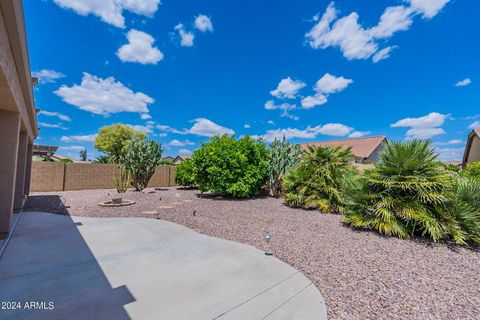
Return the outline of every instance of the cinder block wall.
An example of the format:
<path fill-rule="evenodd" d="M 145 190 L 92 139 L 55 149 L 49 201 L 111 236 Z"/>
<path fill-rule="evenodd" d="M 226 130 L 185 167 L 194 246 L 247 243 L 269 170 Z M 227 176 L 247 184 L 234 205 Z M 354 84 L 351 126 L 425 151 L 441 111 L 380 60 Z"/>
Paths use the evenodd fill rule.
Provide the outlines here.
<path fill-rule="evenodd" d="M 115 188 L 114 177 L 115 166 L 109 164 L 77 163 L 41 162 L 32 162 L 31 189 L 32 192 L 39 191 L 63 191 L 74 190 L 97 189 L 110 189 Z M 174 182 L 175 170 L 175 166 L 158 166 L 148 185 L 150 187 L 164 187 L 177 186 Z"/>

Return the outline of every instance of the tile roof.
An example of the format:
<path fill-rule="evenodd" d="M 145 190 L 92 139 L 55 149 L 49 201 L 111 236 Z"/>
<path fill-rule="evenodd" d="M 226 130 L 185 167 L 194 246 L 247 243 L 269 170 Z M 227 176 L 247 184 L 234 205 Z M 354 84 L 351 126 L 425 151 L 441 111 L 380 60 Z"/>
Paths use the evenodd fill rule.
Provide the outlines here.
<path fill-rule="evenodd" d="M 312 142 L 299 145 L 303 148 L 306 148 L 307 145 L 316 146 L 331 146 L 336 147 L 338 146 L 347 148 L 351 148 L 351 151 L 355 157 L 362 158 L 369 158 L 382 142 L 386 141 L 386 136 L 376 136 L 374 137 L 356 138 L 341 140 L 336 140 L 321 142 Z"/>

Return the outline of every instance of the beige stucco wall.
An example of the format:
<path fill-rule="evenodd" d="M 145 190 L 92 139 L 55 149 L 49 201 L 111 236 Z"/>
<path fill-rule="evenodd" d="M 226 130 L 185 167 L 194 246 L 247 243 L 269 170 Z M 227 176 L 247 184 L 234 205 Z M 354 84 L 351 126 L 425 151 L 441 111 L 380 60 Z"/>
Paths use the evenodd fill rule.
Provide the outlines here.
<path fill-rule="evenodd" d="M 70 163 L 50 162 L 33 162 L 30 186 L 32 192 L 39 191 L 60 191 L 75 190 L 98 189 L 110 189 L 115 188 L 114 179 L 113 180 L 115 167 L 108 164 Z M 166 187 L 175 186 L 174 179 L 175 168 L 172 166 L 158 166 L 149 183 L 149 187 Z"/>
<path fill-rule="evenodd" d="M 469 152 L 468 157 L 466 160 L 467 163 L 471 163 L 473 162 L 480 161 L 480 139 L 477 135 L 473 136 L 471 143 L 470 151 Z"/>

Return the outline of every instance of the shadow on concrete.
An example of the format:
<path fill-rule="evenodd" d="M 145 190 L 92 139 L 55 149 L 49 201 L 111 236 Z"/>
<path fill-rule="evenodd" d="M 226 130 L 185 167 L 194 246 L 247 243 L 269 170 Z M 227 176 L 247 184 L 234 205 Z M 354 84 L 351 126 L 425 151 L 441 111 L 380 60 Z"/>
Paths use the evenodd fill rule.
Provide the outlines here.
<path fill-rule="evenodd" d="M 0 302 L 4 308 L 0 311 L 0 319 L 130 319 L 123 306 L 136 300 L 126 286 L 112 287 L 97 260 L 80 233 L 81 223 L 75 223 L 66 211 L 65 215 L 61 217 L 47 213 L 31 212 L 25 212 L 21 214 L 17 227 L 0 261 Z M 59 199 L 49 199 L 54 202 L 63 200 Z"/>

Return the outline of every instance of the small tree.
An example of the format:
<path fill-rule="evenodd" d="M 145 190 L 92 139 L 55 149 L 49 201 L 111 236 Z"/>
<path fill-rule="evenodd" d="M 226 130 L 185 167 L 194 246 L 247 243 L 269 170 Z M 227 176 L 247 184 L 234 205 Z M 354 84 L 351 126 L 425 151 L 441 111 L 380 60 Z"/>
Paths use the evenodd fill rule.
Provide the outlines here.
<path fill-rule="evenodd" d="M 195 182 L 194 165 L 193 160 L 190 158 L 184 161 L 178 165 L 176 166 L 175 175 L 175 181 L 178 185 L 188 187 L 193 187 L 195 186 Z"/>
<path fill-rule="evenodd" d="M 212 137 L 210 141 L 202 144 L 201 148 L 196 151 L 192 157 L 194 166 L 195 180 L 198 187 L 201 191 L 212 191 L 215 195 L 243 198 L 253 196 L 259 192 L 264 185 L 268 176 L 268 151 L 264 143 L 260 141 L 256 141 L 250 137 L 246 137 L 238 140 L 233 136 L 224 135 L 220 137 L 216 136 Z"/>
<path fill-rule="evenodd" d="M 285 141 L 285 136 L 281 141 L 276 139 L 271 143 L 269 148 L 270 152 L 269 167 L 269 179 L 268 184 L 270 195 L 276 197 L 280 195 L 282 180 L 286 172 L 292 167 L 299 162 L 302 151 L 299 145 L 289 143 Z"/>
<path fill-rule="evenodd" d="M 80 160 L 83 161 L 87 161 L 87 150 L 86 148 L 82 150 L 80 150 L 79 155 Z"/>
<path fill-rule="evenodd" d="M 131 142 L 134 140 L 144 140 L 147 136 L 145 133 L 138 131 L 127 125 L 118 123 L 110 126 L 105 126 L 100 129 L 94 143 L 95 148 L 107 154 L 113 163 L 120 163 L 122 159 L 125 155 Z"/>
<path fill-rule="evenodd" d="M 161 146 L 158 142 L 151 140 L 133 140 L 129 145 L 123 161 L 125 167 L 131 175 L 133 185 L 137 191 L 143 190 L 147 186 L 150 179 L 153 175 L 157 166 L 162 163 L 162 151 Z"/>

